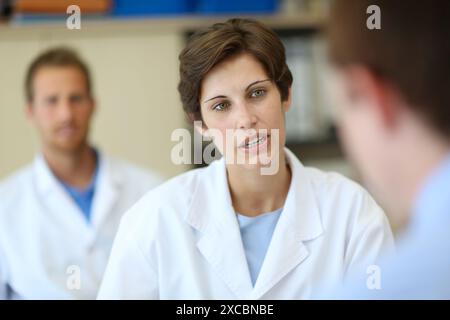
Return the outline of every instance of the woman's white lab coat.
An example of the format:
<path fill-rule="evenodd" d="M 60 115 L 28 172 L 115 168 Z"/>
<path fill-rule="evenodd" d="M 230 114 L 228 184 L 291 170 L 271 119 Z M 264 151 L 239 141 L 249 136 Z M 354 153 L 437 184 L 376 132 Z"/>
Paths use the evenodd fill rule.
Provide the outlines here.
<path fill-rule="evenodd" d="M 282 213 L 275 229 L 264 261 L 254 287 L 253 288 L 241 239 L 239 226 L 231 203 L 224 160 L 215 161 L 206 168 L 194 170 L 176 177 L 145 195 L 123 218 L 112 251 L 99 294 L 100 299 L 146 298 L 151 299 L 296 299 L 309 298 L 319 284 L 327 285 L 341 278 L 354 266 L 372 265 L 382 250 L 393 247 L 393 237 L 387 220 L 383 212 L 365 190 L 358 185 L 335 173 L 324 173 L 316 169 L 304 167 L 292 153 L 286 149 L 287 158 L 292 172 L 292 180 Z"/>
<path fill-rule="evenodd" d="M 8 179 L 0 185 L 0 298 L 51 299 L 61 299 L 72 298 L 95 299 L 121 217 L 144 193 L 154 187 L 162 180 L 158 177 L 131 165 L 100 155 L 99 160 L 100 165 L 92 207 L 91 223 L 88 223 L 79 208 L 53 175 L 41 155 L 37 156 L 33 164 Z"/>

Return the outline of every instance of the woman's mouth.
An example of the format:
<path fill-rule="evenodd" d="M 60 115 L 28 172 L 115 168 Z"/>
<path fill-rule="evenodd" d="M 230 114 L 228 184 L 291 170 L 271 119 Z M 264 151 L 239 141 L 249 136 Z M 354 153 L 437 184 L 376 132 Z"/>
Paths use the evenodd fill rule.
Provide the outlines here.
<path fill-rule="evenodd" d="M 238 147 L 247 151 L 260 149 L 261 147 L 266 145 L 269 137 L 269 135 L 257 135 L 259 136 L 255 136 L 248 138 L 246 138 L 244 142 Z"/>

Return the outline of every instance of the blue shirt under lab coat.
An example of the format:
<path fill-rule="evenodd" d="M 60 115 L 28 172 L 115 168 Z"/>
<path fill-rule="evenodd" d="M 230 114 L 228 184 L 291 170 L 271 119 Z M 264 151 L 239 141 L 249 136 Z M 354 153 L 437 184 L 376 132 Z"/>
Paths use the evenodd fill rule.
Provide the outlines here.
<path fill-rule="evenodd" d="M 237 216 L 240 228 L 241 236 L 246 257 L 251 278 L 253 286 L 255 284 L 262 265 L 274 231 L 282 210 L 281 208 L 276 211 L 265 213 L 255 217 L 250 217 L 239 214 Z"/>
<path fill-rule="evenodd" d="M 88 187 L 84 189 L 79 189 L 71 186 L 64 182 L 59 180 L 62 185 L 66 191 L 77 205 L 82 212 L 85 217 L 87 221 L 90 221 L 91 214 L 91 210 L 94 196 L 98 173 L 99 169 L 99 164 L 97 160 L 95 171 L 92 179 Z"/>

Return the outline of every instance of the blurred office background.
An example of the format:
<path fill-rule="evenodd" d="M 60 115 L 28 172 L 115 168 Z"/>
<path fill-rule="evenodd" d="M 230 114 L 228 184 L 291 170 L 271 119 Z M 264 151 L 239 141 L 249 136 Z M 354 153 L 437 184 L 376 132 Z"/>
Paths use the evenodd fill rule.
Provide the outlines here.
<path fill-rule="evenodd" d="M 359 177 L 345 158 L 337 140 L 333 124 L 332 106 L 325 91 L 327 80 L 327 69 L 322 29 L 326 20 L 329 0 L 126 0 L 0 0 L 2 16 L 0 24 L 0 179 L 31 161 L 39 146 L 34 129 L 25 121 L 23 83 L 27 66 L 38 53 L 51 46 L 67 45 L 76 49 L 91 67 L 98 109 L 92 128 L 91 137 L 94 144 L 109 154 L 132 161 L 170 178 L 192 167 L 173 164 L 170 159 L 171 150 L 177 143 L 170 140 L 171 132 L 177 128 L 190 128 L 182 110 L 177 91 L 178 75 L 178 55 L 190 34 L 200 27 L 237 16 L 255 18 L 267 24 L 281 36 L 286 46 L 288 62 L 294 77 L 294 104 L 287 116 L 288 134 L 288 145 L 305 164 L 340 172 L 355 179 Z M 67 5 L 76 4 L 81 8 L 81 30 L 70 30 L 66 27 Z"/>

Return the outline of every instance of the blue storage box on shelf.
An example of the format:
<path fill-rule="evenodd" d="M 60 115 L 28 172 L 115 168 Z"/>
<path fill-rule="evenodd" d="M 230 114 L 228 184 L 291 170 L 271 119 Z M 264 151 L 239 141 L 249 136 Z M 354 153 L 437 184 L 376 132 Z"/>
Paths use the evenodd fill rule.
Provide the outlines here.
<path fill-rule="evenodd" d="M 196 0 L 114 0 L 112 14 L 116 16 L 137 16 L 160 15 L 182 14 L 189 13 L 193 12 L 195 10 Z"/>
<path fill-rule="evenodd" d="M 274 13 L 278 8 L 278 0 L 197 0 L 197 7 L 196 11 L 200 14 L 219 14 L 242 13 Z"/>

